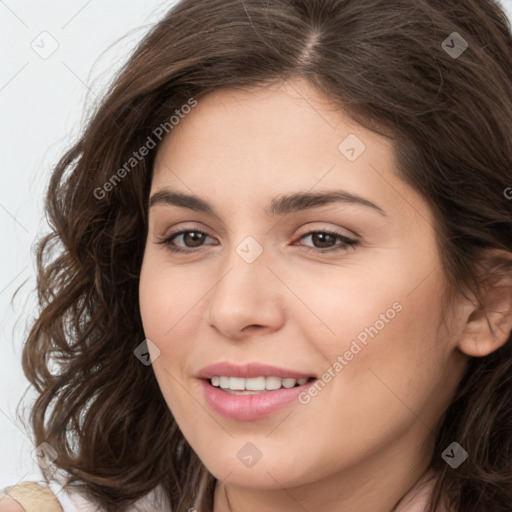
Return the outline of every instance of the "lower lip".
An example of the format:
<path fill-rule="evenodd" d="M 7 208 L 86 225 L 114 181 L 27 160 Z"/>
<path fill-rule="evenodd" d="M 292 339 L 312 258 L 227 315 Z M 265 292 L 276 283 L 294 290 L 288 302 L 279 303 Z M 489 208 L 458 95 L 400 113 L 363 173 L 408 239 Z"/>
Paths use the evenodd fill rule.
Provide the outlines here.
<path fill-rule="evenodd" d="M 212 409 L 221 415 L 229 419 L 250 421 L 267 417 L 289 404 L 298 400 L 298 396 L 304 391 L 312 385 L 315 381 L 308 382 L 301 386 L 297 386 L 289 389 L 283 388 L 256 394 L 240 395 L 230 394 L 223 391 L 220 388 L 212 386 L 208 380 L 201 379 L 201 385 L 203 389 L 206 401 Z"/>

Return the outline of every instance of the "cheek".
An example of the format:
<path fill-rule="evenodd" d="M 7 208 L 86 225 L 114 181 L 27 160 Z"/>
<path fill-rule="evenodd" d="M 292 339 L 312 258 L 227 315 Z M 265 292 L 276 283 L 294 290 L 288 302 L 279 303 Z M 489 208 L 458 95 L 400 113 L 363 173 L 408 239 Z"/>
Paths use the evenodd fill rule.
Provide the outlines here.
<path fill-rule="evenodd" d="M 163 340 L 172 340 L 184 320 L 188 321 L 189 317 L 194 315 L 195 307 L 200 299 L 207 291 L 207 287 L 199 282 L 195 283 L 189 272 L 184 272 L 177 269 L 170 270 L 160 259 L 149 254 L 144 260 L 140 276 L 139 293 L 140 311 L 144 329 L 146 336 L 159 346 L 160 351 L 164 351 L 167 343 L 163 344 Z"/>
<path fill-rule="evenodd" d="M 339 363 L 333 369 L 332 389 L 323 405 L 330 403 L 344 404 L 342 408 L 332 408 L 334 424 L 343 424 L 347 438 L 358 439 L 361 435 L 375 439 L 384 439 L 386 431 L 395 435 L 419 418 L 424 424 L 432 426 L 436 423 L 439 404 L 445 399 L 439 391 L 443 376 L 445 351 L 438 349 L 438 327 L 441 311 L 437 302 L 426 298 L 435 296 L 435 287 L 425 287 L 421 294 L 391 293 L 384 299 L 375 296 L 373 306 L 358 309 L 354 304 L 347 313 L 345 322 L 338 321 L 339 330 L 345 327 L 346 336 L 340 336 L 338 346 L 329 343 L 324 354 L 329 361 Z"/>
<path fill-rule="evenodd" d="M 197 330 L 203 317 L 200 302 L 210 287 L 202 281 L 195 283 L 189 274 L 178 269 L 171 270 L 155 257 L 148 255 L 145 259 L 141 270 L 139 290 L 140 312 L 145 336 L 157 346 L 160 352 L 158 358 L 153 362 L 152 367 L 166 402 L 178 418 L 191 416 L 192 407 L 180 414 L 182 404 L 190 404 L 190 395 L 184 391 L 184 386 L 198 386 L 197 382 L 190 378 L 190 372 L 187 365 L 198 342 Z"/>
<path fill-rule="evenodd" d="M 317 292 L 309 296 L 316 311 L 320 311 L 326 329 L 310 333 L 310 340 L 326 362 L 323 374 L 328 382 L 324 395 L 333 394 L 328 399 L 344 405 L 345 416 L 343 421 L 351 421 L 356 435 L 359 422 L 368 422 L 368 418 L 375 412 L 382 413 L 379 417 L 392 423 L 394 416 L 411 416 L 407 406 L 422 408 L 425 403 L 430 400 L 443 375 L 446 364 L 447 350 L 438 338 L 438 329 L 442 316 L 440 299 L 443 285 L 435 272 L 416 288 L 410 283 L 419 283 L 424 276 L 422 269 L 402 267 L 401 272 L 390 264 L 390 272 L 368 272 L 364 277 L 360 275 L 352 276 L 340 282 L 312 290 Z"/>
<path fill-rule="evenodd" d="M 180 282 L 180 273 L 165 271 L 162 266 L 149 256 L 144 261 L 141 271 L 139 291 L 140 310 L 145 336 L 158 347 L 160 354 L 152 363 L 152 368 L 163 396 L 181 430 L 191 443 L 198 443 L 189 437 L 194 423 L 204 421 L 204 415 L 195 407 L 190 407 L 190 394 L 184 390 L 184 386 L 188 386 L 184 372 L 184 365 L 188 358 L 191 345 L 181 341 L 190 336 L 190 326 L 198 320 L 193 318 L 196 310 L 191 307 L 197 301 L 197 288 Z"/>

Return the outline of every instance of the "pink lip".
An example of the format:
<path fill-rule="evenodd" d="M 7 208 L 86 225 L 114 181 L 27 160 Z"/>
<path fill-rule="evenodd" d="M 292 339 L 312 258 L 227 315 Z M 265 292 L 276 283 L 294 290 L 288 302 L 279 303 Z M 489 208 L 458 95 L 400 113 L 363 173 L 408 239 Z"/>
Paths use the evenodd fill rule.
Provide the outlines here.
<path fill-rule="evenodd" d="M 292 370 L 254 362 L 243 365 L 236 365 L 226 362 L 219 362 L 203 368 L 196 377 L 203 379 L 210 379 L 214 376 L 230 376 L 244 378 L 253 378 L 263 376 L 265 377 L 272 376 L 283 378 L 294 378 L 296 379 L 314 377 L 314 374 L 307 374 Z"/>
<path fill-rule="evenodd" d="M 307 389 L 313 382 L 309 382 L 303 385 L 292 388 L 268 391 L 256 394 L 244 395 L 236 395 L 230 394 L 210 384 L 209 380 L 201 379 L 200 383 L 202 387 L 207 404 L 215 411 L 219 414 L 233 420 L 251 421 L 267 417 L 294 401 L 298 403 L 298 395 Z"/>
<path fill-rule="evenodd" d="M 296 379 L 316 377 L 312 375 L 297 371 L 254 362 L 243 365 L 236 365 L 226 362 L 220 362 L 208 366 L 202 369 L 197 376 L 201 380 L 201 384 L 207 404 L 219 414 L 230 419 L 250 421 L 267 417 L 281 408 L 297 400 L 299 394 L 305 390 L 312 382 L 292 388 L 267 391 L 255 394 L 243 395 L 231 394 L 211 385 L 210 379 L 215 376 L 224 376 L 244 378 L 265 377 L 273 376 L 283 378 L 292 378 Z"/>

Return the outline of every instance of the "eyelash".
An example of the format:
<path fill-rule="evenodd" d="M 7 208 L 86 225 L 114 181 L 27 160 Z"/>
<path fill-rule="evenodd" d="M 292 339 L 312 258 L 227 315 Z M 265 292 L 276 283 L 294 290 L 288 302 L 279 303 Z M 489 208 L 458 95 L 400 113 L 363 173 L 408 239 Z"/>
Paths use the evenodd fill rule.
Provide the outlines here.
<path fill-rule="evenodd" d="M 314 234 L 325 234 L 333 236 L 342 241 L 343 245 L 334 248 L 322 249 L 306 246 L 301 246 L 307 251 L 313 251 L 319 253 L 333 252 L 342 250 L 343 251 L 347 251 L 352 247 L 358 246 L 359 241 L 351 239 L 335 231 L 325 230 L 317 230 L 315 231 L 311 231 L 304 234 L 299 237 L 300 240 Z M 199 229 L 186 229 L 171 233 L 171 234 L 156 243 L 167 246 L 168 250 L 174 253 L 188 253 L 197 252 L 197 248 L 182 249 L 177 246 L 173 245 L 173 239 L 180 235 L 188 233 L 198 233 L 202 235 L 209 236 L 207 233 Z"/>

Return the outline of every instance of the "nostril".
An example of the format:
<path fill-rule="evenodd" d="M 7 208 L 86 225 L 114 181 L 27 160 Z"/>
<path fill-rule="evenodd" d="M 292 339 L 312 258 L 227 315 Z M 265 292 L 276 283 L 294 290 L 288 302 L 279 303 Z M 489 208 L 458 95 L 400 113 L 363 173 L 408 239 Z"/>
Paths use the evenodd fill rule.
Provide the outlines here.
<path fill-rule="evenodd" d="M 249 330 L 253 330 L 255 328 L 259 328 L 264 327 L 258 324 L 252 324 L 243 328 L 242 331 Z"/>

